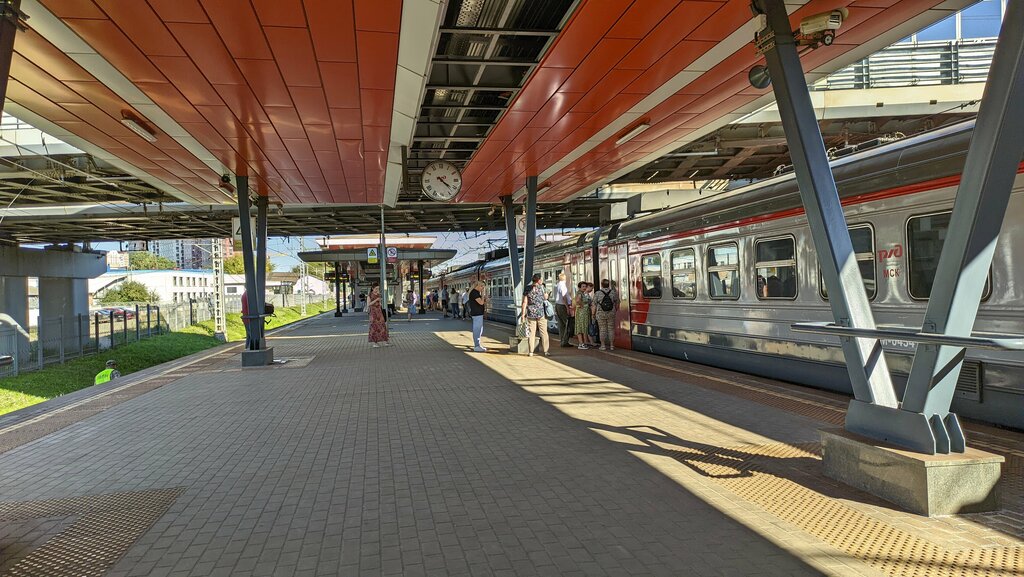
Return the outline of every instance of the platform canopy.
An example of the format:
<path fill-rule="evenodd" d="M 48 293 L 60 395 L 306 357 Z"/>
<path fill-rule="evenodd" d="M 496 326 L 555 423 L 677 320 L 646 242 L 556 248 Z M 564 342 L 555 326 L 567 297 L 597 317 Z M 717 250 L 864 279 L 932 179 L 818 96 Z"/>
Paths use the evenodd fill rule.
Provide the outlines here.
<path fill-rule="evenodd" d="M 456 203 L 492 203 L 521 189 L 527 175 L 539 176 L 541 202 L 563 202 L 632 171 L 765 105 L 772 95 L 749 85 L 746 72 L 759 61 L 751 44 L 755 27 L 747 0 L 710 1 L 552 0 L 373 0 L 21 0 L 29 28 L 17 35 L 5 110 L 181 202 L 200 205 L 232 204 L 234 193 L 219 186 L 222 175 L 248 175 L 255 192 L 282 206 L 398 203 L 418 200 L 416 172 L 432 159 L 450 160 L 463 167 L 465 186 Z M 804 16 L 845 6 L 850 12 L 833 45 L 803 54 L 808 80 L 818 79 L 965 7 L 969 0 L 787 2 L 795 24 Z M 133 132 L 122 119 L 131 119 L 153 135 Z"/>

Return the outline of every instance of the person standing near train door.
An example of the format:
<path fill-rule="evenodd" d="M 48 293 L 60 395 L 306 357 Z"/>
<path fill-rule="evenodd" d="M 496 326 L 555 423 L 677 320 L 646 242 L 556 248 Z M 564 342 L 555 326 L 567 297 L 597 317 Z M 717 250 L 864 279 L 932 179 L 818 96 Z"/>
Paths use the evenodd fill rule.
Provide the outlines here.
<path fill-rule="evenodd" d="M 488 350 L 481 343 L 485 310 L 486 298 L 483 294 L 485 283 L 478 280 L 473 284 L 473 290 L 469 292 L 468 297 L 469 314 L 472 319 L 472 329 L 474 348 L 474 352 L 485 352 Z"/>
<path fill-rule="evenodd" d="M 595 318 L 599 329 L 600 350 L 609 350 L 614 351 L 615 325 L 615 318 L 619 303 L 619 296 L 608 279 L 602 279 L 600 290 L 595 291 L 593 300 L 595 312 Z"/>
<path fill-rule="evenodd" d="M 572 301 L 572 297 L 567 283 L 566 274 L 563 272 L 558 274 L 558 283 L 556 284 L 555 303 L 555 310 L 558 323 L 561 347 L 569 347 L 573 346 L 569 342 L 574 327 L 570 327 L 570 308 Z"/>

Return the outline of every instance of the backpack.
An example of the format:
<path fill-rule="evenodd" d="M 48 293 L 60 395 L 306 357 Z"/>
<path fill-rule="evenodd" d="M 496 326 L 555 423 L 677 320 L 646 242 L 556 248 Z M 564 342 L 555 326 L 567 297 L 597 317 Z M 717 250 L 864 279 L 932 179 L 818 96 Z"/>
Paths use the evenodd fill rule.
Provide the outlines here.
<path fill-rule="evenodd" d="M 610 294 L 610 290 L 606 291 L 602 289 L 603 297 L 599 303 L 601 310 L 605 312 L 611 312 L 614 308 L 614 302 Z"/>

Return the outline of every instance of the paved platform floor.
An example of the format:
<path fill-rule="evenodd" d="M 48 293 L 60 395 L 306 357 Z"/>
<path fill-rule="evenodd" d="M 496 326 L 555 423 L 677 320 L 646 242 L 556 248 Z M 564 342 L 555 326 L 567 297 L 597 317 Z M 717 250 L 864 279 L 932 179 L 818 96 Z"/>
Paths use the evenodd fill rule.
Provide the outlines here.
<path fill-rule="evenodd" d="M 506 328 L 488 323 L 490 353 L 471 353 L 469 323 L 431 316 L 392 324 L 393 348 L 372 349 L 366 344 L 364 315 L 323 316 L 277 333 L 270 340 L 284 366 L 242 370 L 236 346 L 210 351 L 107 387 L 100 396 L 83 394 L 0 420 L 0 575 L 667 575 L 950 575 L 1021 575 L 1024 570 L 1024 510 L 1022 484 L 1024 435 L 974 426 L 968 441 L 1008 456 L 1003 479 L 1004 509 L 995 513 L 927 519 L 899 511 L 874 497 L 839 485 L 821 475 L 817 429 L 841 422 L 845 400 L 835 395 L 627 351 L 610 353 L 557 348 L 550 359 L 506 354 Z"/>

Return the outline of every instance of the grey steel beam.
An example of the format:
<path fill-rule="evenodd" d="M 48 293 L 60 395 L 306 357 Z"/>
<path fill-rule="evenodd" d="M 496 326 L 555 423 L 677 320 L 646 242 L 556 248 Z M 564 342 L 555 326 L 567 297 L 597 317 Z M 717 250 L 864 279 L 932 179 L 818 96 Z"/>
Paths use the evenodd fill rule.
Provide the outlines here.
<path fill-rule="evenodd" d="M 20 9 L 21 0 L 0 0 L 0 112 L 2 110 L 8 82 L 16 34 L 18 33 L 21 22 L 25 18 Z"/>
<path fill-rule="evenodd" d="M 257 334 L 254 328 L 256 322 L 262 322 L 262 317 L 258 316 L 258 305 L 259 301 L 256 295 L 257 288 L 253 250 L 252 231 L 250 217 L 249 189 L 247 176 L 236 176 L 236 189 L 242 246 L 248 315 L 244 320 L 246 332 L 246 350 L 259 350 Z"/>
<path fill-rule="evenodd" d="M 497 91 L 501 92 L 508 91 L 520 91 L 522 87 L 518 85 L 478 85 L 474 83 L 472 84 L 426 84 L 426 90 L 454 90 L 477 91 Z"/>
<path fill-rule="evenodd" d="M 536 241 L 536 229 L 537 195 L 538 188 L 537 183 L 537 176 L 528 176 L 526 180 L 525 217 L 526 223 L 524 257 L 524 272 L 523 279 L 524 283 L 530 283 L 532 278 L 534 267 L 534 257 Z"/>
<path fill-rule="evenodd" d="M 774 34 L 774 41 L 764 52 L 786 137 L 794 164 L 801 197 L 826 286 L 830 296 L 829 301 L 836 324 L 858 328 L 875 329 L 875 324 L 856 259 L 846 222 L 804 76 L 785 5 L 784 0 L 755 0 L 755 6 L 767 17 L 767 28 L 760 35 Z M 854 403 L 897 410 L 898 403 L 881 346 L 877 338 L 840 338 L 855 396 Z M 847 428 L 875 438 L 879 436 L 874 428 L 851 423 L 848 418 Z"/>
<path fill-rule="evenodd" d="M 1024 94 L 1024 0 L 1009 0 L 1003 22 L 957 193 L 947 235 L 943 245 L 924 319 L 924 330 L 954 337 L 971 336 L 1016 173 L 1024 150 L 1024 112 L 1020 109 Z M 939 452 L 964 452 L 965 440 L 955 414 L 949 412 L 965 353 L 964 347 L 922 344 L 915 354 L 902 407 L 906 411 L 919 413 L 933 424 Z"/>
<path fill-rule="evenodd" d="M 267 257 L 268 197 L 260 195 L 257 199 L 257 214 L 256 231 L 257 237 L 255 278 L 257 283 L 256 295 L 258 299 L 258 305 L 257 314 L 261 315 L 257 327 L 257 332 L 259 344 L 259 349 L 263 349 L 265 344 L 264 334 L 265 330 L 263 315 L 265 311 L 266 265 Z"/>
<path fill-rule="evenodd" d="M 501 28 L 477 27 L 440 27 L 439 32 L 444 33 L 482 35 L 498 35 L 521 36 L 535 36 L 552 37 L 557 36 L 558 31 L 542 30 L 520 30 Z"/>
<path fill-rule="evenodd" d="M 509 195 L 501 197 L 502 202 L 507 235 L 511 274 L 514 294 L 513 302 L 516 308 L 516 319 L 520 314 L 520 301 L 517 296 L 525 289 L 522 283 L 522 269 L 519 254 L 519 250 L 516 232 L 516 221 L 514 211 L 513 197 Z"/>
<path fill-rule="evenodd" d="M 519 67 L 531 67 L 537 64 L 536 59 L 503 59 L 471 58 L 443 57 L 445 58 L 433 58 L 431 64 L 456 65 L 471 65 L 494 66 Z"/>

